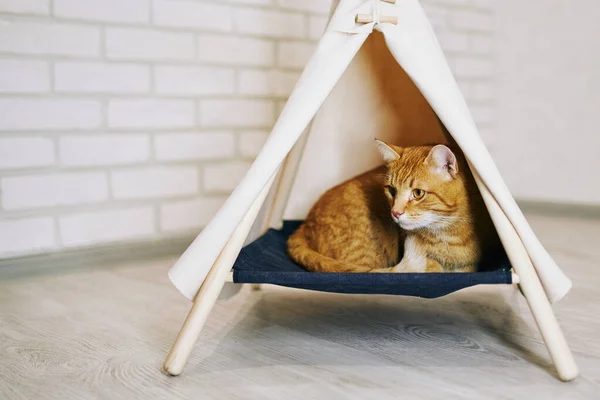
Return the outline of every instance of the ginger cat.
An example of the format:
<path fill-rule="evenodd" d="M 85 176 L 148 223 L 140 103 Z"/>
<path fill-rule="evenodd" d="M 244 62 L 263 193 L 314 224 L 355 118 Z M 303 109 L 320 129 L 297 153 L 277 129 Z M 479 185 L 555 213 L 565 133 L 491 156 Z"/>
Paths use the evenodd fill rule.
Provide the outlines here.
<path fill-rule="evenodd" d="M 475 272 L 484 250 L 500 246 L 499 239 L 464 160 L 459 160 L 449 148 L 443 145 L 402 148 L 375 141 L 386 165 L 360 175 L 327 191 L 312 208 L 305 221 L 288 240 L 288 252 L 292 259 L 309 271 L 322 272 Z"/>

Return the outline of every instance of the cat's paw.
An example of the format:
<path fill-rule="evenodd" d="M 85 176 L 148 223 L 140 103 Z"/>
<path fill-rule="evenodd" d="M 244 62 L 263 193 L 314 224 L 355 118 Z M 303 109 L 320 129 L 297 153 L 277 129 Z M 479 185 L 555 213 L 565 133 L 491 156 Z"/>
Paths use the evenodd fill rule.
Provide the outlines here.
<path fill-rule="evenodd" d="M 414 272 L 410 270 L 409 266 L 401 263 L 393 267 L 392 267 L 390 272 L 397 273 L 401 273 Z"/>

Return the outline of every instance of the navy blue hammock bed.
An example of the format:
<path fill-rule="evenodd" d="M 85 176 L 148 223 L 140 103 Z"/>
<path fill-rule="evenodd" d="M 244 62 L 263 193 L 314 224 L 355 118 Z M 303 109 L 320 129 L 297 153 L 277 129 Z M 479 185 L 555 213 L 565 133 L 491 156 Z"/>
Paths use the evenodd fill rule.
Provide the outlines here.
<path fill-rule="evenodd" d="M 503 250 L 490 254 L 486 254 L 480 263 L 479 272 L 471 273 L 331 273 L 309 272 L 305 270 L 288 257 L 286 245 L 287 238 L 300 226 L 301 221 L 285 221 L 282 230 L 270 229 L 263 235 L 242 249 L 233 267 L 233 283 L 270 284 L 288 287 L 327 292 L 357 294 L 382 294 L 412 296 L 427 298 L 440 297 L 465 288 L 481 284 L 512 284 L 511 266 Z"/>

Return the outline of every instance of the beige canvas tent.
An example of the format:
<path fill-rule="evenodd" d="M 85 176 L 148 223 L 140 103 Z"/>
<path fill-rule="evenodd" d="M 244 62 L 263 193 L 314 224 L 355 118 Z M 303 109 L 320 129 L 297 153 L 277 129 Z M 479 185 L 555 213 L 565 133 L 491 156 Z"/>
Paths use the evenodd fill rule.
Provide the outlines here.
<path fill-rule="evenodd" d="M 579 373 L 549 303 L 563 298 L 572 284 L 541 245 L 514 201 L 484 145 L 423 10 L 416 0 L 342 0 L 335 4 L 328 27 L 298 82 L 270 136 L 248 173 L 223 206 L 169 273 L 172 283 L 194 304 L 165 363 L 165 370 L 172 375 L 180 374 L 224 283 L 231 278 L 231 269 L 244 243 L 249 243 L 270 228 L 280 228 L 284 219 L 303 219 L 312 204 L 328 188 L 382 163 L 373 143 L 375 137 L 403 146 L 454 141 L 464 153 L 502 241 L 513 269 L 513 283 L 518 283 L 530 306 L 561 379 L 570 381 Z"/>

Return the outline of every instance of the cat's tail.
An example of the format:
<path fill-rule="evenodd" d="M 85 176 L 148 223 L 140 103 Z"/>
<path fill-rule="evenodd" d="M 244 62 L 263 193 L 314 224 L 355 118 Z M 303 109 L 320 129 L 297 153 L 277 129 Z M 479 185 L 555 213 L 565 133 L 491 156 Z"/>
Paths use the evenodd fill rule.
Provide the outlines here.
<path fill-rule="evenodd" d="M 327 256 L 321 254 L 311 248 L 304 233 L 304 225 L 301 225 L 299 229 L 290 236 L 287 242 L 288 252 L 293 261 L 299 264 L 311 272 L 378 272 L 376 268 L 362 266 L 336 260 Z"/>

